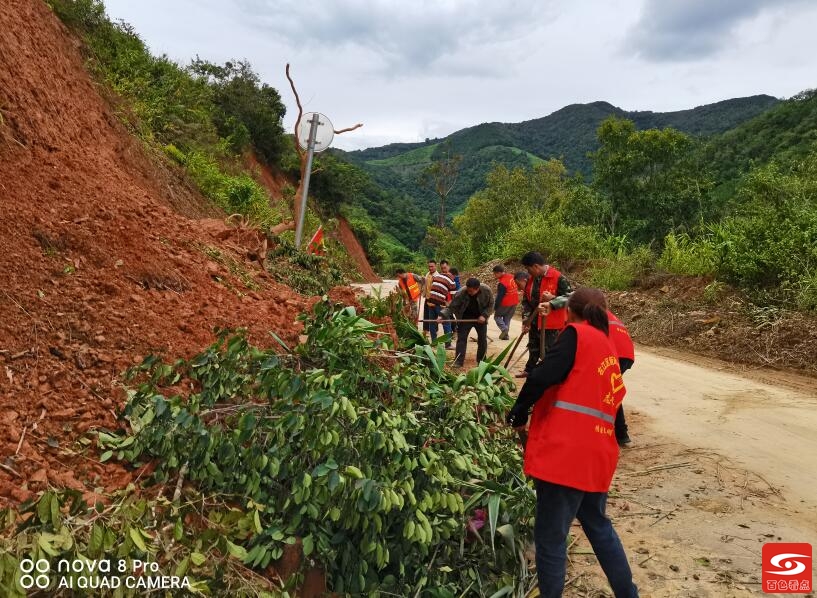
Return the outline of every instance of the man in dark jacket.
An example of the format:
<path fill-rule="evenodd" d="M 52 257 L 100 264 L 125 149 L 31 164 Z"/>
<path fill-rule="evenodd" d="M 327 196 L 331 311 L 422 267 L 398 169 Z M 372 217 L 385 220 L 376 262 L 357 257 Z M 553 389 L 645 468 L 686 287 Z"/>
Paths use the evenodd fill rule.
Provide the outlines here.
<path fill-rule="evenodd" d="M 457 327 L 458 333 L 455 354 L 455 367 L 463 367 L 467 346 L 468 337 L 472 328 L 476 330 L 478 339 L 477 344 L 477 362 L 482 361 L 487 351 L 487 322 L 492 311 L 493 301 L 493 295 L 490 288 L 475 278 L 469 278 L 464 288 L 455 295 L 447 308 L 442 309 L 441 318 L 449 318 L 453 315 L 459 320 L 477 320 L 477 322 L 458 322 Z"/>

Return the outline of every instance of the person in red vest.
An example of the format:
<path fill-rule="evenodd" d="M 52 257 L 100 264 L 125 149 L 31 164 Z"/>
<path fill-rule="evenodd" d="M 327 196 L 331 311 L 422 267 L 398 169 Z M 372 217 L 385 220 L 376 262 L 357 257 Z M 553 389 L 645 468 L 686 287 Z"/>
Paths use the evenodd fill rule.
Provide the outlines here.
<path fill-rule="evenodd" d="M 514 279 L 514 275 L 510 273 L 506 273 L 502 264 L 494 266 L 493 271 L 494 276 L 497 281 L 497 292 L 494 305 L 494 320 L 501 332 L 499 336 L 500 341 L 509 339 L 509 326 L 517 307 L 519 303 L 519 296 L 517 286 Z"/>
<path fill-rule="evenodd" d="M 565 308 L 554 305 L 546 316 L 542 310 L 546 304 L 556 298 L 569 295 L 572 290 L 569 282 L 557 269 L 547 264 L 543 256 L 537 252 L 527 252 L 520 261 L 530 275 L 525 288 L 523 303 L 526 311 L 530 314 L 539 309 L 539 315 L 533 319 L 529 326 L 523 326 L 523 333 L 529 333 L 528 346 L 529 357 L 522 372 L 516 376 L 522 378 L 527 377 L 542 357 L 540 334 L 544 334 L 544 348 L 549 348 L 555 341 L 566 320 Z"/>
<path fill-rule="evenodd" d="M 398 288 L 406 303 L 410 310 L 411 315 L 415 321 L 418 319 L 419 309 L 419 301 L 422 293 L 423 279 L 420 275 L 408 272 L 402 268 L 397 268 L 395 271 L 398 281 Z"/>
<path fill-rule="evenodd" d="M 628 330 L 622 322 L 608 309 L 609 336 L 614 345 L 619 362 L 621 373 L 623 374 L 631 368 L 634 363 L 634 344 Z M 616 414 L 615 427 L 615 433 L 618 444 L 623 447 L 631 442 L 628 432 L 628 428 L 622 404 L 619 408 Z"/>
<path fill-rule="evenodd" d="M 609 335 L 614 345 L 619 362 L 619 366 L 622 374 L 629 370 L 634 363 L 634 344 L 626 327 L 609 309 L 608 312 Z M 621 405 L 616 413 L 615 430 L 616 438 L 619 446 L 623 447 L 631 443 L 623 407 Z M 549 310 L 550 305 L 566 305 L 568 298 L 559 298 L 551 301 L 549 305 L 544 308 L 545 313 Z"/>
<path fill-rule="evenodd" d="M 524 472 L 534 479 L 537 501 L 534 535 L 539 592 L 542 598 L 556 598 L 563 594 L 566 568 L 566 539 L 574 518 L 578 518 L 617 598 L 638 598 L 638 590 L 632 580 L 632 573 L 621 542 L 605 512 L 607 495 L 618 460 L 619 448 L 614 435 L 615 414 L 625 394 L 616 351 L 610 338 L 606 300 L 599 289 L 583 288 L 573 293 L 567 303 L 567 325 L 547 354 L 546 359 L 530 373 L 506 419 L 517 431 L 525 428 L 531 406 L 533 410 L 524 457 Z"/>

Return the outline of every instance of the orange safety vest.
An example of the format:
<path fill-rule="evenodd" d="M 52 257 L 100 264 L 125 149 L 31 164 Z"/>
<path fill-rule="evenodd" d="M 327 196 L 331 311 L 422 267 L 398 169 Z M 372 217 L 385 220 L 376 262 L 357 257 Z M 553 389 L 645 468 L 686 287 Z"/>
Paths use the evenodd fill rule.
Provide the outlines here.
<path fill-rule="evenodd" d="M 416 278 L 413 274 L 409 273 L 405 279 L 401 278 L 397 281 L 400 287 L 408 297 L 410 301 L 414 302 L 419 299 L 421 292 L 420 286 Z M 412 282 L 408 283 L 409 278 Z"/>
<path fill-rule="evenodd" d="M 509 273 L 504 273 L 498 280 L 498 284 L 505 286 L 506 291 L 500 303 L 501 308 L 502 307 L 516 306 L 519 302 L 518 289 L 514 280 L 514 275 Z"/>
<path fill-rule="evenodd" d="M 612 312 L 608 310 L 609 330 L 609 336 L 616 350 L 617 357 L 634 360 L 634 344 L 628 331 L 624 325 Z"/>
<path fill-rule="evenodd" d="M 537 479 L 589 492 L 607 492 L 617 465 L 619 450 L 614 431 L 615 414 L 625 394 L 625 390 L 613 344 L 603 332 L 583 322 L 570 324 L 577 331 L 577 348 L 573 367 L 564 382 L 548 389 L 534 406 L 524 458 L 524 472 Z"/>
<path fill-rule="evenodd" d="M 542 297 L 546 291 L 557 296 L 558 283 L 561 273 L 555 268 L 550 266 L 544 276 L 540 284 L 540 295 L 535 301 L 531 296 L 533 284 L 533 277 L 529 277 L 525 289 L 525 296 L 528 302 L 532 304 L 535 309 L 538 304 L 542 302 Z M 560 309 L 552 309 L 546 317 L 544 324 L 544 329 L 551 329 L 560 330 L 564 328 L 567 318 L 567 308 Z M 537 328 L 542 331 L 542 317 L 540 314 L 537 319 Z"/>

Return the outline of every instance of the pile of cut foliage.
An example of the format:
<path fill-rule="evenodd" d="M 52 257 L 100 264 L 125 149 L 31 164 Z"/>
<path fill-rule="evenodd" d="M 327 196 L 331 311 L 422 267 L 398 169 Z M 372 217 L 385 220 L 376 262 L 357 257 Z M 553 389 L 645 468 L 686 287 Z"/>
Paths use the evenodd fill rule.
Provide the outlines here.
<path fill-rule="evenodd" d="M 8 551 L 0 562 L 0 586 L 14 596 L 21 558 L 135 558 L 157 562 L 166 575 L 187 575 L 194 591 L 240 595 L 283 595 L 299 585 L 310 560 L 325 570 L 329 588 L 342 595 L 459 596 L 524 595 L 533 583 L 525 554 L 531 534 L 534 494 L 521 475 L 521 454 L 501 420 L 511 400 L 512 383 L 497 359 L 457 375 L 446 370 L 444 348 L 430 347 L 386 300 L 370 299 L 362 314 L 375 319 L 391 311 L 398 335 L 391 335 L 351 309 L 322 300 L 303 319 L 307 341 L 291 348 L 279 341 L 280 351 L 262 350 L 250 345 L 242 332 L 224 332 L 217 343 L 191 359 L 167 363 L 152 355 L 128 372 L 129 398 L 123 412 L 129 432 L 98 433 L 103 460 L 117 458 L 135 466 L 150 465 L 155 488 L 118 499 L 108 508 L 89 511 L 76 497 L 49 495 L 6 515 L 2 543 Z M 271 584 L 285 554 L 294 548 L 302 553 L 300 572 Z"/>

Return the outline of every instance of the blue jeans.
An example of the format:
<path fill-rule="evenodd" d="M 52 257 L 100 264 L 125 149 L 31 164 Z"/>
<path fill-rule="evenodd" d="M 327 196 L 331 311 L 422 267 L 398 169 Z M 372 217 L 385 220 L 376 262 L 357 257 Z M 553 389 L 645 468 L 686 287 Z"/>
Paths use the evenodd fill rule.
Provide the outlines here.
<path fill-rule="evenodd" d="M 539 589 L 541 598 L 561 598 L 564 587 L 566 568 L 566 539 L 574 518 L 578 518 L 614 593 L 616 598 L 638 598 L 638 590 L 632 580 L 632 573 L 625 553 L 619 538 L 605 514 L 607 493 L 591 493 L 535 479 L 537 506 L 534 534 Z"/>
<path fill-rule="evenodd" d="M 426 302 L 424 317 L 424 319 L 431 320 L 435 320 L 441 315 L 442 307 L 435 305 L 430 305 Z M 428 330 L 432 343 L 436 340 L 438 332 L 438 324 L 434 322 L 428 322 L 424 324 L 424 329 Z M 450 334 L 452 329 L 451 327 L 451 323 L 443 323 L 442 325 L 444 334 Z"/>
<path fill-rule="evenodd" d="M 508 331 L 514 314 L 517 308 L 515 304 L 514 306 L 497 307 L 494 312 L 494 320 L 501 332 Z"/>

